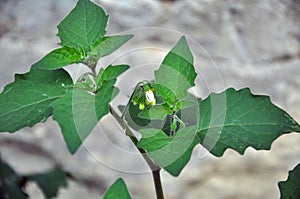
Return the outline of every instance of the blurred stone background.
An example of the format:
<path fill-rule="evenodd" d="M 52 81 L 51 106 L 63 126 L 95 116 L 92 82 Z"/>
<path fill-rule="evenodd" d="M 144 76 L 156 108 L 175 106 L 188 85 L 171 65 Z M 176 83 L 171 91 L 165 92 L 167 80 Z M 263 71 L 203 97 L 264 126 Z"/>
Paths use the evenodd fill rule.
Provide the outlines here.
<path fill-rule="evenodd" d="M 218 92 L 230 87 L 240 88 L 250 87 L 253 93 L 269 95 L 274 103 L 285 110 L 300 123 L 300 1 L 296 0 L 250 0 L 228 0 L 224 1 L 212 0 L 188 0 L 166 1 L 144 0 L 137 1 L 131 0 L 114 1 L 104 0 L 94 0 L 110 15 L 107 34 L 132 33 L 136 35 L 134 39 L 99 63 L 99 67 L 112 63 L 122 63 L 129 64 L 133 67 L 119 78 L 118 85 L 121 90 L 120 96 L 113 102 L 115 106 L 120 103 L 125 104 L 126 98 L 139 80 L 153 78 L 153 71 L 182 34 L 187 36 L 195 57 L 197 70 L 199 74 L 197 80 L 198 87 L 192 90 L 201 97 L 205 97 L 211 92 Z M 72 156 L 68 153 L 58 125 L 50 118 L 43 124 L 38 124 L 32 128 L 25 128 L 13 134 L 4 133 L 0 135 L 0 149 L 2 156 L 14 169 L 23 174 L 45 171 L 58 164 L 73 174 L 77 180 L 70 180 L 67 188 L 61 189 L 57 198 L 99 198 L 110 184 L 119 177 L 124 178 L 133 198 L 155 198 L 151 174 L 142 159 L 110 115 L 104 117 L 76 154 Z M 281 137 L 274 142 L 270 151 L 256 151 L 248 147 L 244 157 L 229 149 L 221 159 L 206 154 L 200 147 L 196 148 L 191 160 L 179 177 L 175 178 L 163 171 L 162 176 L 166 199 L 199 198 L 222 199 L 244 198 L 251 199 L 279 198 L 278 182 L 286 179 L 289 171 L 297 165 L 300 155 L 300 135 L 293 133 Z M 57 32 L 56 26 L 77 3 L 73 0 L 50 0 L 46 1 L 24 0 L 0 0 L 0 91 L 7 84 L 13 81 L 14 73 L 23 73 L 29 71 L 31 65 L 57 46 L 59 38 L 55 36 Z M 31 198 L 42 198 L 42 194 L 35 184 L 29 184 L 26 188 Z M 78 65 L 76 70 L 66 67 L 75 79 L 85 68 Z"/>

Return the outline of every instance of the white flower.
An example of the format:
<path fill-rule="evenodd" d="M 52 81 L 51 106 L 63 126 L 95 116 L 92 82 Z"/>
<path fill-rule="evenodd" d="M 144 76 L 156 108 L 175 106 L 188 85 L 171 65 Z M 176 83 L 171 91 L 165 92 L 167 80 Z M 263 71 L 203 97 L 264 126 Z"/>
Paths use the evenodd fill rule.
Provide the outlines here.
<path fill-rule="evenodd" d="M 145 96 L 146 94 L 146 99 L 147 103 L 152 104 L 150 105 L 155 105 L 156 104 L 156 100 L 153 92 L 151 91 L 153 90 L 148 90 L 147 92 L 146 90 Z"/>

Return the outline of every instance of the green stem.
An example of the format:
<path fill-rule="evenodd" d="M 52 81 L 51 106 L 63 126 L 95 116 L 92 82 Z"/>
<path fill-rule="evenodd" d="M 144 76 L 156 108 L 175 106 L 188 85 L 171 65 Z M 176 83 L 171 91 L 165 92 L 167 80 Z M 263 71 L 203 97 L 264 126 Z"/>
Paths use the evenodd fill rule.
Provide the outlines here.
<path fill-rule="evenodd" d="M 176 128 L 176 123 L 174 128 L 173 124 L 175 120 L 175 116 L 176 112 L 174 110 L 171 116 L 171 124 L 169 125 L 171 125 L 169 137 L 172 138 L 174 136 Z"/>
<path fill-rule="evenodd" d="M 95 78 L 97 75 L 96 69 L 97 63 L 97 62 L 91 67 L 91 71 Z"/>
<path fill-rule="evenodd" d="M 125 120 L 123 120 L 123 116 L 120 117 L 116 111 L 110 105 L 110 112 L 112 115 L 123 129 L 128 136 L 136 147 L 146 162 L 150 168 L 152 172 L 155 188 L 157 199 L 164 199 L 160 176 L 160 167 L 153 162 L 149 157 L 144 149 L 137 147 L 138 140 L 131 130 L 127 124 Z"/>

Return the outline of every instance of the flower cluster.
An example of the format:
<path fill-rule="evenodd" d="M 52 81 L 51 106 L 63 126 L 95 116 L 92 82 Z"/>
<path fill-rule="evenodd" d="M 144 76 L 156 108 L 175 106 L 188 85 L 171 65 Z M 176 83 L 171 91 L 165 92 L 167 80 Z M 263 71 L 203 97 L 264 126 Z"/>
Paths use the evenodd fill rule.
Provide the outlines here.
<path fill-rule="evenodd" d="M 155 90 L 151 84 L 152 83 L 147 82 L 146 84 L 139 85 L 135 90 L 134 94 L 132 98 L 132 101 L 134 105 L 140 104 L 139 105 L 139 109 L 142 110 L 145 108 L 145 105 L 149 105 L 153 106 L 156 104 L 155 91 Z"/>

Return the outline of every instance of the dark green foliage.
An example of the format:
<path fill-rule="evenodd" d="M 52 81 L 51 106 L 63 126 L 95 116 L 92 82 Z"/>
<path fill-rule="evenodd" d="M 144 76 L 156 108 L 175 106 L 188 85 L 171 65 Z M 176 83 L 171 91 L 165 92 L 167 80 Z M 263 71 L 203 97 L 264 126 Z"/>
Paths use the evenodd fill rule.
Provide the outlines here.
<path fill-rule="evenodd" d="M 293 170 L 289 172 L 288 180 L 279 182 L 278 185 L 280 190 L 281 196 L 280 198 L 283 199 L 299 199 L 300 197 L 300 164 L 298 164 Z"/>
<path fill-rule="evenodd" d="M 40 122 L 44 122 L 52 113 L 51 103 L 65 95 L 67 87 L 72 84 L 72 80 L 68 73 L 62 69 L 51 71 L 45 70 L 33 69 L 28 73 L 15 75 L 15 81 L 5 87 L 3 91 L 0 95 L 0 132 L 14 132 L 24 127 L 30 127 Z"/>
<path fill-rule="evenodd" d="M 106 192 L 104 198 L 102 199 L 131 199 L 131 197 L 127 189 L 127 187 L 123 179 L 120 178 L 114 182 Z"/>

